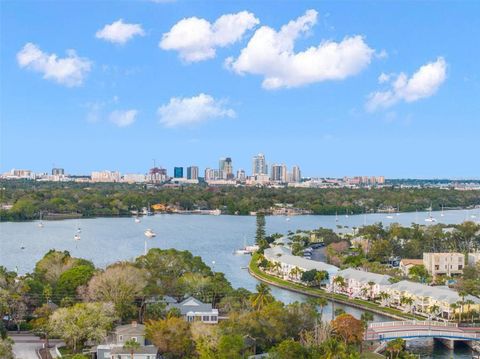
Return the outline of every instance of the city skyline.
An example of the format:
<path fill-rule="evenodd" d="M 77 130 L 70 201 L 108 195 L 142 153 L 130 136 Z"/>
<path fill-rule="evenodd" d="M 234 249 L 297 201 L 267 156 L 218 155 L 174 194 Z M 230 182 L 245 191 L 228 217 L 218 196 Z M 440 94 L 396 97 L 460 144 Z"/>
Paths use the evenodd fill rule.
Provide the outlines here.
<path fill-rule="evenodd" d="M 269 163 L 300 164 L 304 175 L 331 177 L 353 176 L 360 173 L 381 174 L 389 178 L 479 178 L 478 153 L 480 78 L 479 50 L 469 40 L 480 36 L 479 3 L 463 2 L 454 6 L 441 2 L 428 3 L 394 2 L 389 4 L 368 2 L 357 3 L 305 1 L 276 3 L 275 13 L 271 12 L 271 2 L 190 2 L 178 0 L 169 2 L 67 3 L 54 2 L 48 7 L 34 1 L 2 2 L 0 49 L 2 56 L 0 67 L 2 93 L 0 111 L 1 122 L 0 173 L 15 168 L 28 168 L 40 172 L 58 165 L 73 173 L 86 173 L 101 169 L 116 169 L 122 172 L 139 173 L 150 167 L 153 158 L 170 171 L 176 166 L 195 164 L 201 168 L 216 167 L 214 160 L 226 152 L 235 162 L 235 168 L 250 172 L 252 154 L 260 152 L 268 154 Z"/>

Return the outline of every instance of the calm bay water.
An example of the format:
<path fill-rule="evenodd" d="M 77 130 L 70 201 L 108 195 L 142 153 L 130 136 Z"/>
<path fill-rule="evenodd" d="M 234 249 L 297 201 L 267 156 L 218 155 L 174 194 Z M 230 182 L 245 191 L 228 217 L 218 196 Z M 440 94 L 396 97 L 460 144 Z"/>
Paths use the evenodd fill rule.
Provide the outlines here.
<path fill-rule="evenodd" d="M 119 260 L 131 260 L 144 252 L 145 230 L 150 227 L 158 236 L 147 241 L 148 248 L 154 247 L 187 250 L 200 257 L 216 271 L 223 272 L 234 287 L 242 287 L 254 291 L 257 281 L 249 275 L 246 269 L 250 256 L 239 256 L 233 254 L 234 249 L 252 243 L 255 235 L 255 217 L 249 216 L 167 215 L 156 215 L 149 217 L 143 217 L 140 223 L 135 223 L 133 218 L 105 218 L 53 221 L 45 221 L 43 229 L 38 227 L 38 222 L 8 222 L 0 223 L 0 264 L 12 270 L 17 268 L 19 273 L 31 272 L 36 262 L 50 249 L 67 250 L 74 256 L 88 259 L 94 262 L 96 266 L 103 267 Z M 353 227 L 380 222 L 386 225 L 396 222 L 406 226 L 413 223 L 426 224 L 427 212 L 402 213 L 390 219 L 384 214 L 352 215 L 347 217 L 339 215 L 337 223 L 334 216 L 298 216 L 292 217 L 274 216 L 267 217 L 267 233 L 294 231 L 298 229 L 313 229 L 321 227 L 336 229 L 337 225 L 346 226 L 342 231 L 352 231 Z M 471 352 L 463 347 L 453 353 L 440 346 L 433 346 L 426 341 L 413 343 L 412 348 L 425 358 L 471 358 Z M 432 214 L 440 223 L 460 223 L 467 219 L 475 221 L 480 220 L 480 211 L 460 211 L 445 211 L 443 217 L 438 211 Z M 287 303 L 306 300 L 305 296 L 277 288 L 272 288 L 272 293 L 279 299 Z M 359 318 L 362 311 L 354 308 L 335 305 Z M 75 241 L 74 237 L 77 227 L 81 227 L 81 241 Z M 329 305 L 324 311 L 324 318 L 331 318 L 331 309 Z M 375 321 L 388 320 L 387 317 L 375 315 Z"/>

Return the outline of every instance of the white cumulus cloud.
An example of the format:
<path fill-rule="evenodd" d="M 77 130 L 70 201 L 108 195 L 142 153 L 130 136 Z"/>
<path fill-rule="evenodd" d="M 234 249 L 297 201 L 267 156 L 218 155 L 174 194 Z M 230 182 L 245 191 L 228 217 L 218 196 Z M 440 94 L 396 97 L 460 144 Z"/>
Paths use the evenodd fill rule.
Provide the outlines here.
<path fill-rule="evenodd" d="M 230 45 L 240 40 L 245 32 L 251 29 L 257 25 L 260 21 L 251 13 L 246 11 L 242 11 L 234 14 L 226 14 L 221 16 L 213 23 L 201 18 L 193 17 L 182 19 L 171 28 L 170 31 L 164 34 L 159 44 L 160 48 L 167 50 L 173 50 L 178 51 L 180 58 L 187 62 L 196 62 L 214 58 L 216 54 L 216 48 Z"/>
<path fill-rule="evenodd" d="M 443 57 L 439 57 L 436 61 L 428 63 L 420 67 L 410 78 L 403 72 L 394 78 L 384 76 L 378 79 L 389 83 L 390 89 L 383 91 L 377 91 L 370 94 L 366 106 L 367 111 L 374 111 L 381 108 L 388 108 L 401 101 L 412 102 L 429 97 L 435 94 L 446 78 L 446 72 L 447 64 Z"/>
<path fill-rule="evenodd" d="M 140 24 L 134 24 L 124 23 L 122 18 L 110 24 L 106 24 L 101 30 L 96 31 L 96 37 L 100 39 L 114 43 L 120 44 L 124 44 L 135 36 L 144 36 L 145 32 Z"/>
<path fill-rule="evenodd" d="M 358 73 L 370 64 L 374 51 L 365 42 L 362 36 L 353 36 L 344 38 L 341 42 L 323 41 L 317 46 L 313 46 L 303 51 L 294 52 L 295 41 L 303 34 L 308 32 L 316 24 L 318 13 L 314 10 L 308 10 L 304 15 L 282 26 L 279 32 L 268 26 L 263 26 L 256 31 L 246 46 L 241 52 L 238 58 L 227 58 L 226 63 L 227 67 L 239 74 L 249 73 L 264 76 L 263 87 L 269 89 L 298 87 L 307 84 L 329 80 L 341 80 Z"/>
<path fill-rule="evenodd" d="M 28 43 L 17 53 L 17 61 L 20 67 L 32 70 L 39 73 L 43 74 L 43 78 L 55 81 L 60 84 L 65 85 L 69 87 L 80 86 L 83 82 L 86 75 L 91 69 L 91 61 L 85 58 L 79 57 L 74 50 L 67 50 L 67 56 L 63 58 L 59 58 L 56 54 L 50 54 L 43 52 L 36 44 Z"/>
<path fill-rule="evenodd" d="M 138 111 L 133 109 L 131 110 L 117 110 L 110 113 L 109 118 L 110 122 L 111 122 L 120 127 L 125 127 L 130 125 L 134 123 L 136 119 L 138 112 Z"/>
<path fill-rule="evenodd" d="M 235 110 L 226 107 L 225 101 L 219 100 L 215 100 L 212 96 L 202 93 L 198 95 L 188 98 L 174 97 L 170 99 L 169 103 L 159 107 L 157 112 L 160 120 L 160 123 L 167 127 L 173 127 L 188 126 L 198 124 L 214 118 L 231 117 L 229 118 L 235 117 Z"/>

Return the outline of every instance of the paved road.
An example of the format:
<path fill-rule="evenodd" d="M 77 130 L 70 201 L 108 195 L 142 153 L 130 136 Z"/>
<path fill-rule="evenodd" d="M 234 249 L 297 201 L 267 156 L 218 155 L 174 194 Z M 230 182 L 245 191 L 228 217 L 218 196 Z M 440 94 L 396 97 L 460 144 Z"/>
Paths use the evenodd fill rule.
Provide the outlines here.
<path fill-rule="evenodd" d="M 9 335 L 14 342 L 13 350 L 16 358 L 19 359 L 40 359 L 37 355 L 36 350 L 40 349 L 43 345 L 43 341 L 39 338 L 33 335 L 29 334 L 16 334 L 10 333 Z"/>

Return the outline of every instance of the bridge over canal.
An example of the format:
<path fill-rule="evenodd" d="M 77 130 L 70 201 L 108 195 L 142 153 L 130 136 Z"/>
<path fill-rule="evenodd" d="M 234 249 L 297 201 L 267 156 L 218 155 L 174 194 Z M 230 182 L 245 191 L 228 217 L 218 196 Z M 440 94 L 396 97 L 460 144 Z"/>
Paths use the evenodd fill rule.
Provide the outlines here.
<path fill-rule="evenodd" d="M 455 341 L 462 341 L 472 346 L 474 342 L 480 342 L 480 327 L 466 327 L 460 326 L 456 323 L 441 322 L 433 321 L 393 321 L 391 322 L 381 322 L 371 323 L 368 327 L 365 336 L 365 340 L 370 341 L 386 341 L 401 338 L 406 340 L 410 339 L 425 338 L 433 338 L 440 341 L 448 347 L 453 349 Z"/>

